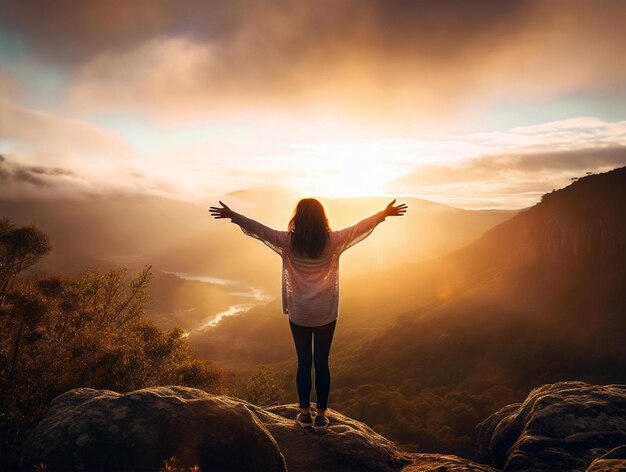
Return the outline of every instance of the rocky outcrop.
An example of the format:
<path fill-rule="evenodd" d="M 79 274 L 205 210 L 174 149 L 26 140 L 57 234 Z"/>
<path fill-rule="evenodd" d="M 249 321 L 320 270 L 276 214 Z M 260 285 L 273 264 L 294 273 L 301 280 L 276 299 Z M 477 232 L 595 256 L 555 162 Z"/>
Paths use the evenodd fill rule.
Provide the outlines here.
<path fill-rule="evenodd" d="M 508 449 L 503 451 L 498 449 L 502 443 L 492 441 L 494 432 L 498 425 L 510 415 L 516 414 L 522 404 L 520 403 L 515 403 L 506 406 L 490 416 L 477 426 L 477 456 L 486 463 L 495 464 L 502 464 L 506 458 L 506 453 Z M 509 447 L 506 443 L 503 447 Z"/>
<path fill-rule="evenodd" d="M 327 414 L 331 420 L 331 425 L 327 431 L 320 433 L 294 426 L 294 419 L 298 411 L 297 405 L 282 405 L 264 409 L 249 405 L 276 440 L 285 458 L 290 471 L 314 472 L 323 471 L 355 471 L 449 472 L 496 472 L 490 467 L 482 465 L 454 456 L 434 454 L 417 454 L 400 451 L 395 444 L 378 434 L 366 425 L 332 410 L 328 410 Z"/>
<path fill-rule="evenodd" d="M 46 414 L 26 442 L 21 459 L 21 469 L 31 472 L 34 464 L 45 463 L 48 471 L 158 471 L 164 460 L 173 456 L 186 465 L 199 465 L 202 470 L 236 471 L 240 470 L 259 471 L 286 471 L 284 459 L 273 437 L 253 413 L 242 403 L 226 397 L 209 395 L 201 390 L 175 386 L 144 389 L 120 395 L 111 391 L 82 388 L 69 391 L 53 400 Z"/>
<path fill-rule="evenodd" d="M 32 433 L 24 447 L 21 463 L 21 470 L 31 472 L 35 464 L 46 463 L 48 472 L 80 470 L 158 471 L 166 458 L 175 457 L 185 466 L 198 465 L 201 471 L 323 471 L 385 471 L 422 472 L 433 471 L 495 472 L 492 468 L 453 456 L 406 453 L 365 425 L 332 410 L 327 411 L 332 423 L 328 430 L 319 433 L 295 425 L 296 404 L 261 408 L 235 398 L 212 395 L 200 390 L 182 387 L 155 387 L 122 394 L 104 390 L 76 389 L 57 397 L 51 404 L 45 416 Z"/>
<path fill-rule="evenodd" d="M 509 405 L 488 418 L 478 426 L 478 454 L 480 460 L 502 469 L 506 472 L 529 471 L 585 471 L 592 461 L 613 448 L 626 444 L 626 385 L 591 385 L 581 382 L 562 382 L 543 386 L 533 390 L 522 404 Z"/>
<path fill-rule="evenodd" d="M 598 458 L 594 460 L 588 468 L 586 472 L 622 472 L 626 471 L 626 445 L 614 449 Z"/>

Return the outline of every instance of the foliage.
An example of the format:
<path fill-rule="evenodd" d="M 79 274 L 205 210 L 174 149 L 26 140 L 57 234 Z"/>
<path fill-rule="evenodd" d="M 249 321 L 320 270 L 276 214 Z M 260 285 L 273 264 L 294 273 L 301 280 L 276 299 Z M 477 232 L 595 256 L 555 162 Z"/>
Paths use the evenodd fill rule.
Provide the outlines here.
<path fill-rule="evenodd" d="M 4 218 L 0 220 L 0 306 L 1 308 L 7 294 L 11 289 L 19 273 L 36 263 L 40 258 L 49 252 L 51 248 L 47 236 L 34 226 L 17 227 L 8 220 Z"/>
<path fill-rule="evenodd" d="M 377 432 L 398 443 L 407 450 L 426 452 L 453 453 L 465 457 L 473 457 L 475 447 L 475 426 L 503 405 L 514 401 L 515 393 L 504 387 L 494 386 L 481 392 L 473 392 L 455 387 L 421 388 L 414 380 L 408 378 L 399 386 L 390 386 L 379 384 L 365 384 L 356 388 L 346 387 L 333 392 L 332 407 L 349 416 L 364 422 L 369 425 Z"/>
<path fill-rule="evenodd" d="M 199 466 L 195 466 L 187 467 L 183 466 L 179 460 L 173 457 L 170 458 L 163 461 L 164 465 L 160 468 L 159 472 L 200 472 Z"/>
<path fill-rule="evenodd" d="M 43 414 L 47 404 L 56 396 L 72 388 L 85 387 L 126 391 L 152 386 L 176 384 L 199 388 L 216 393 L 223 392 L 222 372 L 209 362 L 192 358 L 187 341 L 181 329 L 163 332 L 143 317 L 149 300 L 147 289 L 151 278 L 150 265 L 133 276 L 124 268 L 103 272 L 96 268 L 87 270 L 76 278 L 57 276 L 18 278 L 18 274 L 49 250 L 45 236 L 35 228 L 16 228 L 3 219 L 0 228 L 0 281 L 5 289 L 0 309 L 0 451 L 4 467 L 15 466 L 21 442 Z"/>
<path fill-rule="evenodd" d="M 283 396 L 285 392 L 284 384 L 280 377 L 265 365 L 261 365 L 257 367 L 256 372 L 248 378 L 244 385 L 234 389 L 235 395 L 251 403 L 261 406 L 267 406 L 277 404 Z"/>

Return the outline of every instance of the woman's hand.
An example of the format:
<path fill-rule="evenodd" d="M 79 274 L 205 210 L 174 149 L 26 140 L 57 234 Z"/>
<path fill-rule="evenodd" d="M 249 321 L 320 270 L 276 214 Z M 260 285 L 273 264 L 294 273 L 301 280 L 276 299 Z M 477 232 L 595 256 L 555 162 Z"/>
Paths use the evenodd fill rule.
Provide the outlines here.
<path fill-rule="evenodd" d="M 407 209 L 407 205 L 405 204 L 400 204 L 396 206 L 393 205 L 396 201 L 395 199 L 391 202 L 390 202 L 384 210 L 385 216 L 402 216 L 406 213 Z"/>
<path fill-rule="evenodd" d="M 222 205 L 222 208 L 216 207 L 210 207 L 209 210 L 210 214 L 216 219 L 227 218 L 232 218 L 236 213 L 221 201 L 218 202 Z"/>

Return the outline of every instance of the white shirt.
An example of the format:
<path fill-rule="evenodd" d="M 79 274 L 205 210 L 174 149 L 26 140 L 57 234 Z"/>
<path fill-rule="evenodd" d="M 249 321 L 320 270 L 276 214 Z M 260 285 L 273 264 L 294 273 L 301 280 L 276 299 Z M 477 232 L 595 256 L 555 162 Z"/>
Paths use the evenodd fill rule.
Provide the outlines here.
<path fill-rule="evenodd" d="M 335 320 L 338 316 L 339 292 L 338 270 L 339 266 L 339 257 L 343 251 L 366 238 L 386 217 L 383 210 L 352 226 L 329 233 L 329 238 L 321 255 L 314 259 L 294 254 L 291 249 L 289 232 L 275 230 L 235 212 L 231 220 L 240 227 L 245 234 L 260 240 L 282 257 L 282 310 L 294 324 L 308 327 L 325 325 Z"/>

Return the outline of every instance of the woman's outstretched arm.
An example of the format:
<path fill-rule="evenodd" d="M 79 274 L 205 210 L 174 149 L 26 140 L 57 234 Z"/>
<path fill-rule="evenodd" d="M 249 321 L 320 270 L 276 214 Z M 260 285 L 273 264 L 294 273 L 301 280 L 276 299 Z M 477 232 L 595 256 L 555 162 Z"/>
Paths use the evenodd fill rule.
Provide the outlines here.
<path fill-rule="evenodd" d="M 284 242 L 283 232 L 275 230 L 261 223 L 236 212 L 220 201 L 219 202 L 222 207 L 210 207 L 208 212 L 216 219 L 221 219 L 226 218 L 231 219 L 231 222 L 237 224 L 246 235 L 253 237 L 262 241 L 269 247 L 281 255 Z"/>
<path fill-rule="evenodd" d="M 408 206 L 404 203 L 394 206 L 396 199 L 393 199 L 387 206 L 383 211 L 385 212 L 386 216 L 402 216 L 406 213 Z"/>
<path fill-rule="evenodd" d="M 389 216 L 403 216 L 407 210 L 407 204 L 400 204 L 394 207 L 395 199 L 388 204 L 386 208 L 363 220 L 354 225 L 341 230 L 337 232 L 340 250 L 345 250 L 363 240 L 373 231 L 375 227 Z"/>

